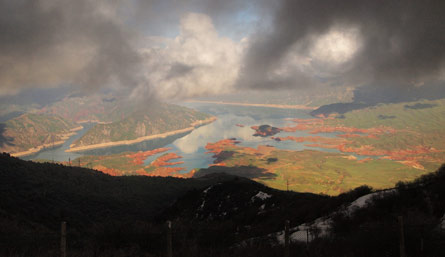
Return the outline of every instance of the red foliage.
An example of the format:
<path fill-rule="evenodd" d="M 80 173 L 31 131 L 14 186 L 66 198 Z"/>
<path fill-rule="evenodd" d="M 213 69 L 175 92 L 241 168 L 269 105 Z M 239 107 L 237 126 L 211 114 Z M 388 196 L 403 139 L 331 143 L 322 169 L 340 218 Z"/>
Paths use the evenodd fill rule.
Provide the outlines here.
<path fill-rule="evenodd" d="M 170 162 L 168 161 L 175 159 L 179 159 L 183 157 L 181 156 L 180 156 L 175 153 L 171 152 L 159 157 L 154 161 L 153 161 L 151 165 L 157 167 L 170 166 L 185 163 L 182 161 L 174 162 Z M 179 167 L 177 167 L 173 169 L 177 169 Z M 184 168 L 179 168 L 182 169 Z"/>
<path fill-rule="evenodd" d="M 233 138 L 231 139 L 225 139 L 218 141 L 214 143 L 206 143 L 208 144 L 204 147 L 209 151 L 206 153 L 211 153 L 218 154 L 222 151 L 227 147 L 231 147 L 236 146 L 234 145 L 240 142 Z"/>
<path fill-rule="evenodd" d="M 155 154 L 168 151 L 169 150 L 171 150 L 171 148 L 159 148 L 157 149 L 151 150 L 142 152 L 142 151 L 133 154 L 129 154 L 125 156 L 132 159 L 133 159 L 133 163 L 137 165 L 142 165 L 144 164 L 144 160 L 149 156 L 155 155 Z"/>

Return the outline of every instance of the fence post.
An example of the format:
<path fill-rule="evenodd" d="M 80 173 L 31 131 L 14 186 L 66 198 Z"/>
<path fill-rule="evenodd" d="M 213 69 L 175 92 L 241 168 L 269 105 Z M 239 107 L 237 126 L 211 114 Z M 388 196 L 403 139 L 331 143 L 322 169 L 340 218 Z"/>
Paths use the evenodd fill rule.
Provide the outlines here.
<path fill-rule="evenodd" d="M 406 257 L 405 248 L 404 231 L 403 216 L 398 216 L 399 223 L 400 229 L 400 257 Z"/>
<path fill-rule="evenodd" d="M 166 222 L 167 226 L 167 257 L 172 257 L 172 225 L 171 221 L 168 221 Z"/>
<path fill-rule="evenodd" d="M 424 246 L 424 241 L 423 237 L 421 238 L 420 251 L 422 256 L 423 256 Z"/>
<path fill-rule="evenodd" d="M 287 220 L 285 221 L 284 238 L 284 246 L 285 250 L 284 255 L 285 257 L 289 257 L 290 253 L 289 248 L 290 241 L 289 230 L 290 224 L 289 220 Z"/>
<path fill-rule="evenodd" d="M 66 222 L 64 221 L 62 221 L 61 226 L 61 241 L 60 245 L 61 257 L 66 257 Z"/>

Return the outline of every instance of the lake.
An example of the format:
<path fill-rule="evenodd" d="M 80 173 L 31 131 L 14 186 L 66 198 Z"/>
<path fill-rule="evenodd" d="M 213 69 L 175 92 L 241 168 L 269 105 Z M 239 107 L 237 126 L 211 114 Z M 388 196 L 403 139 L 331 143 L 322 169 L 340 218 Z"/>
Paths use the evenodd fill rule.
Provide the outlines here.
<path fill-rule="evenodd" d="M 58 161 L 65 161 L 72 160 L 83 155 L 106 155 L 130 151 L 134 152 L 151 150 L 162 147 L 167 147 L 172 149 L 167 152 L 174 152 L 183 157 L 180 161 L 185 162 L 171 167 L 184 167 L 186 173 L 194 168 L 205 168 L 212 164 L 214 159 L 211 154 L 207 153 L 205 148 L 206 144 L 216 142 L 222 139 L 235 138 L 240 141 L 240 146 L 255 147 L 259 145 L 270 145 L 280 149 L 291 150 L 298 150 L 309 149 L 339 152 L 335 149 L 323 149 L 305 146 L 306 143 L 298 143 L 290 140 L 277 142 L 269 137 L 257 137 L 252 135 L 256 132 L 249 127 L 266 124 L 276 127 L 295 126 L 294 122 L 286 120 L 288 118 L 313 118 L 308 114 L 308 110 L 270 108 L 266 107 L 254 107 L 225 105 L 202 103 L 181 103 L 180 105 L 195 109 L 202 112 L 208 113 L 218 118 L 215 122 L 200 127 L 190 132 L 161 139 L 151 140 L 131 145 L 116 146 L 107 148 L 92 150 L 80 153 L 71 153 L 65 152 L 73 141 L 80 137 L 90 129 L 94 124 L 83 124 L 84 128 L 75 135 L 70 138 L 61 146 L 50 149 L 46 149 L 34 155 L 22 158 L 25 159 L 42 159 Z M 294 132 L 281 132 L 277 134 L 281 137 L 292 136 L 300 137 L 313 135 L 305 131 L 298 131 Z M 145 161 L 147 165 L 166 152 L 148 157 Z M 322 133 L 318 136 L 335 137 L 337 133 Z"/>

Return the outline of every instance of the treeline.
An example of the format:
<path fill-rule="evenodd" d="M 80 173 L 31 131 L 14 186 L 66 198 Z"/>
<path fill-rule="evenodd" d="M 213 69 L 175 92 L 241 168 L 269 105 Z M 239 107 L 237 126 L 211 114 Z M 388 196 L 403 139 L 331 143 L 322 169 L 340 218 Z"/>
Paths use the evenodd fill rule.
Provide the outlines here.
<path fill-rule="evenodd" d="M 165 256 L 167 243 L 165 222 L 170 219 L 173 224 L 173 256 L 284 256 L 283 246 L 265 236 L 283 229 L 285 220 L 289 220 L 292 227 L 331 214 L 359 197 L 373 192 L 371 188 L 364 186 L 335 197 L 275 190 L 247 179 L 221 174 L 210 174 L 202 178 L 186 179 L 135 176 L 121 177 L 112 177 L 93 170 L 47 163 L 27 162 L 2 153 L 0 160 L 0 256 L 55 256 L 59 255 L 60 231 L 60 221 L 68 221 L 68 256 Z M 311 230 L 314 240 L 308 243 L 296 241 L 290 245 L 291 256 L 399 256 L 400 228 L 398 217 L 403 215 L 406 256 L 444 256 L 445 235 L 439 224 L 445 211 L 445 168 L 441 167 L 437 172 L 422 177 L 412 183 L 399 183 L 394 193 L 375 199 L 372 204 L 357 210 L 351 216 L 340 212 L 333 216 L 332 228 L 328 237 L 319 237 Z"/>
<path fill-rule="evenodd" d="M 188 179 L 134 176 L 113 177 L 91 169 L 64 166 L 59 164 L 45 163 L 36 163 L 15 158 L 3 153 L 0 158 L 0 256 L 8 256 L 18 250 L 19 255 L 28 248 L 32 253 L 25 256 L 39 256 L 37 252 L 44 252 L 50 249 L 57 249 L 58 236 L 61 221 L 67 221 L 71 246 L 77 241 L 75 247 L 83 248 L 85 242 L 95 241 L 89 235 L 100 237 L 116 228 L 130 229 L 140 223 L 145 224 L 137 229 L 149 226 L 151 220 L 158 214 L 173 203 L 177 197 L 192 189 L 200 189 L 216 183 L 224 178 L 214 176 L 209 178 L 195 179 Z"/>

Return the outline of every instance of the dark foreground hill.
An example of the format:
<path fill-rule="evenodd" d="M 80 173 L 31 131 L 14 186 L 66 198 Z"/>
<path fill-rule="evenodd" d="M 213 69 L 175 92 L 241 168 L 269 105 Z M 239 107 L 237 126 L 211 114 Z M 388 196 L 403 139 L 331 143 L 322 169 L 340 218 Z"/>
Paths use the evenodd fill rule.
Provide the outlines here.
<path fill-rule="evenodd" d="M 28 162 L 2 154 L 0 160 L 0 256 L 57 256 L 60 239 L 60 221 L 65 220 L 68 224 L 68 256 L 165 256 L 166 242 L 165 220 L 173 220 L 173 256 L 284 256 L 283 246 L 275 235 L 283 230 L 285 220 L 289 220 L 293 229 L 303 223 L 310 224 L 319 217 L 329 217 L 330 223 L 326 234 L 317 233 L 315 225 L 310 232 L 311 242 L 292 241 L 290 248 L 291 256 L 399 256 L 399 234 L 398 216 L 404 216 L 406 256 L 444 256 L 443 246 L 445 239 L 441 224 L 445 209 L 445 168 L 411 183 L 398 185 L 398 189 L 359 208 L 352 215 L 341 211 L 358 198 L 370 193 L 371 189 L 365 186 L 335 197 L 275 190 L 247 179 L 220 174 L 211 174 L 202 178 L 182 179 L 134 176 L 124 177 L 112 177 L 93 170 L 50 164 Z"/>

